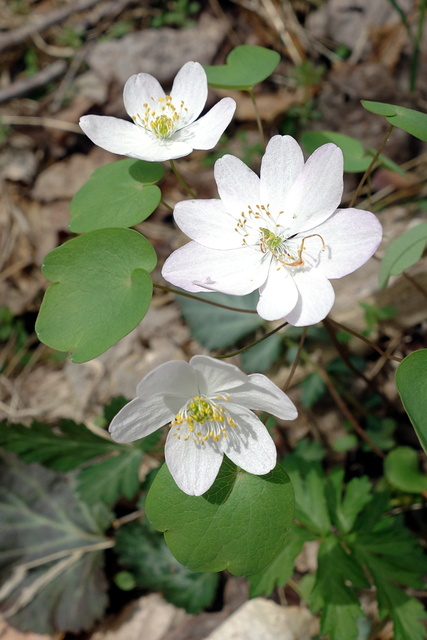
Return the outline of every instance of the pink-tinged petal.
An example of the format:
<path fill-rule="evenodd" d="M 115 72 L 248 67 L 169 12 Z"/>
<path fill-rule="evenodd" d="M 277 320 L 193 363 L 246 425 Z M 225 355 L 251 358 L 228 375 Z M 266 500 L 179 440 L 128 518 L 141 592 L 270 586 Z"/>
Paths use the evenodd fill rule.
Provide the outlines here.
<path fill-rule="evenodd" d="M 382 227 L 375 215 L 367 211 L 356 209 L 343 209 L 337 211 L 327 220 L 323 224 L 316 227 L 315 231 L 321 235 L 326 245 L 325 251 L 320 254 L 319 270 L 328 278 L 340 278 L 354 271 L 367 261 L 375 252 L 379 245 L 382 237 Z"/>
<path fill-rule="evenodd" d="M 190 292 L 217 291 L 234 295 L 245 295 L 260 287 L 266 279 L 268 270 L 268 263 L 260 261 L 260 252 L 249 247 L 221 251 L 204 247 L 196 242 L 191 242 L 175 251 L 166 261 L 162 271 L 163 277 L 169 282 Z"/>
<path fill-rule="evenodd" d="M 219 394 L 231 394 L 235 389 L 240 387 L 248 382 L 248 376 L 242 372 L 239 368 L 234 365 L 207 356 L 199 355 L 191 357 L 190 364 L 199 374 L 199 378 L 203 383 L 201 386 L 201 393 L 208 396 Z M 224 405 L 226 409 L 226 403 L 219 402 Z"/>
<path fill-rule="evenodd" d="M 300 271 L 295 273 L 293 277 L 298 290 L 299 296 L 298 301 L 293 310 L 286 315 L 286 320 L 291 324 L 295 326 L 305 326 L 314 324 L 324 319 L 329 312 L 334 302 L 335 296 L 333 288 L 329 281 L 319 269 L 312 268 L 307 271 Z"/>
<path fill-rule="evenodd" d="M 214 174 L 220 197 L 227 211 L 237 219 L 241 216 L 242 212 L 248 213 L 248 205 L 254 209 L 257 204 L 262 204 L 260 200 L 260 181 L 258 176 L 238 158 L 230 155 L 226 155 L 216 161 L 214 168 Z"/>
<path fill-rule="evenodd" d="M 308 159 L 302 170 L 292 185 L 284 204 L 284 209 L 286 216 L 286 222 L 289 226 L 289 235 L 306 231 L 324 222 L 337 208 L 341 200 L 343 188 L 343 155 L 341 149 L 332 143 L 328 143 L 317 149 Z"/>
<path fill-rule="evenodd" d="M 159 98 L 163 98 L 165 94 L 157 79 L 149 74 L 143 73 L 139 73 L 131 76 L 127 81 L 124 88 L 123 98 L 126 111 L 132 118 L 138 115 L 143 116 L 145 109 L 144 104 L 148 104 L 150 108 L 156 110 L 159 105 Z"/>
<path fill-rule="evenodd" d="M 224 98 L 214 106 L 201 118 L 176 133 L 176 139 L 190 143 L 194 149 L 199 149 L 204 150 L 213 148 L 217 143 L 223 133 L 228 126 L 235 112 L 236 104 L 234 100 L 230 98 Z"/>
<path fill-rule="evenodd" d="M 190 61 L 183 65 L 175 77 L 171 91 L 172 101 L 180 116 L 180 120 L 179 124 L 180 128 L 194 121 L 199 115 L 203 109 L 206 103 L 208 90 L 206 73 L 200 63 Z M 186 110 L 181 109 L 181 100 L 184 103 L 183 108 Z"/>
<path fill-rule="evenodd" d="M 277 452 L 273 441 L 266 428 L 258 418 L 250 411 L 242 407 L 230 403 L 226 408 L 228 412 L 236 424 L 236 428 L 230 427 L 227 428 L 227 437 L 223 437 L 218 441 L 224 454 L 238 466 L 248 472 L 257 475 L 264 475 L 270 471 L 275 467 L 277 459 Z"/>
<path fill-rule="evenodd" d="M 130 442 L 149 435 L 159 428 L 170 422 L 175 417 L 175 413 L 170 410 L 170 408 L 165 405 L 161 396 L 149 397 L 142 398 L 138 397 L 127 404 L 114 418 L 110 425 L 109 430 L 113 439 L 118 442 Z"/>
<path fill-rule="evenodd" d="M 187 362 L 181 361 L 169 361 L 157 367 L 146 375 L 140 382 L 137 387 L 137 395 L 143 397 L 170 394 L 180 397 L 182 401 L 178 409 L 182 407 L 189 398 L 197 394 L 197 377 L 193 369 Z"/>
<path fill-rule="evenodd" d="M 182 157 L 191 153 L 192 147 L 182 142 L 175 142 L 171 139 L 160 140 L 152 134 L 141 127 L 129 122 L 108 116 L 87 115 L 81 118 L 79 124 L 86 135 L 97 145 L 113 153 L 148 161 L 162 161 Z"/>
<path fill-rule="evenodd" d="M 286 420 L 294 420 L 297 416 L 297 410 L 295 406 L 285 393 L 270 380 L 265 376 L 261 374 L 252 374 L 248 376 L 248 383 L 242 387 L 236 389 L 231 392 L 231 403 L 241 405 L 249 409 L 265 411 L 279 418 Z"/>
<path fill-rule="evenodd" d="M 234 218 L 227 213 L 222 202 L 219 200 L 210 199 L 212 200 L 187 200 L 179 202 L 175 205 L 174 216 L 175 221 L 181 230 L 189 237 L 204 246 L 214 249 L 236 249 L 242 247 L 242 235 L 235 230 L 236 226 L 236 222 Z"/>
<path fill-rule="evenodd" d="M 304 166 L 304 158 L 302 150 L 296 141 L 290 136 L 284 136 L 276 135 L 270 141 L 267 146 L 261 163 L 260 182 L 261 199 L 264 204 L 269 204 L 269 209 L 272 215 L 276 216 L 278 212 L 284 210 L 286 198 L 293 184 Z"/>
<path fill-rule="evenodd" d="M 277 262 L 273 257 L 270 267 L 267 280 L 260 289 L 260 297 L 257 307 L 257 311 L 260 316 L 266 320 L 272 321 L 285 318 L 290 311 L 294 308 L 298 300 L 298 292 L 294 282 L 288 270 L 284 267 L 277 268 Z"/>
<path fill-rule="evenodd" d="M 165 460 L 169 470 L 179 488 L 188 495 L 200 496 L 208 490 L 214 482 L 222 463 L 223 455 L 218 445 L 210 440 L 203 444 L 195 442 L 192 436 L 187 440 L 182 437 L 178 438 L 180 432 L 173 426 L 168 435 L 165 446 Z"/>

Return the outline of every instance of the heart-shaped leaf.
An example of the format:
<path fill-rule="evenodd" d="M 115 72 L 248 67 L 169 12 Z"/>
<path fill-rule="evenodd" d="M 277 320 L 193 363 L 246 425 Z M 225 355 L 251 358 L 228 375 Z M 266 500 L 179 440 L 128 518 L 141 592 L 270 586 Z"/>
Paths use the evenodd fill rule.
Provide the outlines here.
<path fill-rule="evenodd" d="M 412 353 L 403 360 L 397 368 L 395 377 L 396 385 L 405 409 L 409 417 L 424 450 L 427 455 L 427 423 L 426 419 L 427 413 L 427 349 L 423 349 Z"/>
<path fill-rule="evenodd" d="M 47 289 L 36 324 L 36 331 L 40 340 L 52 348 L 62 351 L 70 351 L 72 361 L 79 363 L 87 361 L 101 354 L 136 327 L 148 310 L 152 295 L 152 282 L 149 274 L 156 265 L 156 253 L 145 237 L 132 230 L 115 228 L 94 231 L 69 241 L 47 255 L 42 269 L 43 273 L 53 284 Z"/>
<path fill-rule="evenodd" d="M 379 284 L 383 289 L 387 284 L 391 275 L 399 275 L 405 270 L 414 265 L 421 257 L 424 251 L 427 240 L 427 223 L 421 223 L 407 231 L 399 237 L 391 241 L 386 250 L 380 266 L 379 275 Z"/>
<path fill-rule="evenodd" d="M 248 575 L 258 572 L 270 562 L 281 550 L 293 518 L 294 504 L 293 490 L 288 475 L 280 465 L 264 476 L 256 476 L 242 471 L 225 458 L 215 483 L 202 497 L 187 496 L 178 488 L 165 464 L 160 470 L 149 491 L 146 502 L 146 514 L 155 528 L 164 533 L 166 542 L 178 561 L 194 571 L 205 572 L 214 572 L 226 569 L 236 575 Z"/>
<path fill-rule="evenodd" d="M 400 106 L 385 103 L 362 100 L 361 102 L 363 107 L 373 113 L 385 117 L 390 124 L 400 128 L 427 143 L 427 114 Z"/>
<path fill-rule="evenodd" d="M 419 469 L 419 457 L 416 451 L 409 447 L 398 447 L 388 454 L 384 462 L 384 472 L 387 479 L 391 485 L 401 491 L 412 493 L 418 493 L 427 492 L 427 476 Z"/>
<path fill-rule="evenodd" d="M 127 158 L 101 167 L 95 171 L 83 187 L 76 193 L 71 202 L 70 207 L 71 220 L 70 229 L 76 233 L 84 233 L 95 230 L 113 227 L 131 227 L 146 219 L 157 207 L 161 198 L 161 191 L 154 183 L 158 182 L 164 175 L 164 170 L 161 164 Z"/>
<path fill-rule="evenodd" d="M 270 76 L 280 61 L 280 56 L 277 52 L 259 46 L 251 45 L 240 45 L 231 51 L 227 57 L 225 65 L 209 66 L 204 66 L 207 76 L 209 85 L 213 87 L 218 88 L 241 90 L 249 90 Z"/>

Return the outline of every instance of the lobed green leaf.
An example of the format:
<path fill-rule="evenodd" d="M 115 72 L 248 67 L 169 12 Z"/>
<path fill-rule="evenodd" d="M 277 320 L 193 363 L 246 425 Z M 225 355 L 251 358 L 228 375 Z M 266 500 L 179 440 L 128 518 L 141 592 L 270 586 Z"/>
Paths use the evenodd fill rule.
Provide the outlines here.
<path fill-rule="evenodd" d="M 427 349 L 423 349 L 412 353 L 403 360 L 399 365 L 396 371 L 395 382 L 404 407 L 409 417 L 424 450 L 427 454 L 427 424 L 426 420 L 427 410 Z"/>
<path fill-rule="evenodd" d="M 379 272 L 379 284 L 384 289 L 391 275 L 399 275 L 404 271 L 418 262 L 424 251 L 427 240 L 427 223 L 422 223 L 405 232 L 403 235 L 391 241 L 387 247 L 382 260 Z"/>
<path fill-rule="evenodd" d="M 225 65 L 205 66 L 204 68 L 206 72 L 209 85 L 216 88 L 243 90 L 249 90 L 272 74 L 280 60 L 280 55 L 274 51 L 260 46 L 250 45 L 240 45 L 233 49 L 227 57 Z"/>
<path fill-rule="evenodd" d="M 375 114 L 385 117 L 388 122 L 394 126 L 400 128 L 423 141 L 427 143 L 427 114 L 400 106 L 385 103 L 362 100 L 361 103 L 365 109 Z"/>
<path fill-rule="evenodd" d="M 420 494 L 427 491 L 427 476 L 419 469 L 419 457 L 417 451 L 409 447 L 398 447 L 388 454 L 384 462 L 384 470 L 385 476 L 390 484 L 395 488 L 401 491 Z"/>

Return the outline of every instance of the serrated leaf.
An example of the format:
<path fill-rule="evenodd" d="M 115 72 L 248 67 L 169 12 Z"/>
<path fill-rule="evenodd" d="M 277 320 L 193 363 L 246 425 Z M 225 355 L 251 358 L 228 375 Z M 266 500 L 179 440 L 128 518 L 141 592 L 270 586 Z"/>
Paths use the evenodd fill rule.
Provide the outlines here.
<path fill-rule="evenodd" d="M 106 503 L 108 505 L 113 504 L 121 495 L 128 499 L 132 499 L 139 487 L 139 479 L 138 474 L 142 456 L 142 452 L 136 448 L 130 446 L 125 450 L 117 453 L 84 469 L 79 473 L 78 480 L 78 491 L 81 497 L 89 504 L 93 504 L 99 501 Z"/>
<path fill-rule="evenodd" d="M 427 223 L 422 223 L 405 232 L 403 235 L 391 241 L 387 247 L 380 265 L 379 276 L 379 285 L 383 288 L 385 288 L 391 275 L 398 275 L 418 262 L 424 251 L 427 240 Z"/>
<path fill-rule="evenodd" d="M 211 604 L 215 596 L 218 584 L 218 575 L 214 574 L 193 572 L 179 563 L 173 556 L 164 540 L 164 536 L 156 531 L 146 520 L 141 523 L 132 523 L 119 529 L 116 538 L 116 550 L 120 565 L 131 571 L 136 583 L 140 587 L 154 591 L 161 591 L 166 599 L 177 607 L 184 607 L 188 613 L 196 614 Z"/>
<path fill-rule="evenodd" d="M 135 231 L 117 228 L 94 231 L 69 241 L 47 255 L 42 269 L 44 276 L 53 283 L 46 291 L 36 324 L 36 331 L 40 340 L 49 346 L 60 351 L 70 351 L 72 361 L 79 363 L 87 361 L 98 356 L 135 328 L 147 312 L 152 298 L 152 282 L 149 274 L 156 265 L 156 255 L 153 248 L 145 238 Z"/>
<path fill-rule="evenodd" d="M 248 575 L 258 572 L 270 562 L 281 549 L 292 521 L 294 504 L 293 491 L 288 475 L 280 465 L 264 476 L 256 476 L 242 471 L 225 458 L 215 483 L 202 497 L 187 496 L 178 488 L 165 464 L 159 471 L 149 491 L 146 502 L 146 513 L 154 527 L 165 534 L 165 540 L 177 560 L 194 571 L 221 571 L 225 569 L 236 575 Z M 264 544 L 259 544 L 261 538 Z"/>
<path fill-rule="evenodd" d="M 75 194 L 70 204 L 70 213 L 71 217 L 70 230 L 76 233 L 84 233 L 95 230 L 116 227 L 131 227 L 145 220 L 158 206 L 161 198 L 161 191 L 154 183 L 158 182 L 164 175 L 164 170 L 162 164 L 127 158 L 101 167 L 94 172 L 82 188 Z"/>
<path fill-rule="evenodd" d="M 263 569 L 259 572 L 248 577 L 250 585 L 250 597 L 257 597 L 262 595 L 269 596 L 276 587 L 283 587 L 293 574 L 295 559 L 300 554 L 305 542 L 317 539 L 313 534 L 293 523 L 289 534 L 281 550 L 275 558 Z"/>
<path fill-rule="evenodd" d="M 28 465 L 9 455 L 1 457 L 0 476 L 0 517 L 2 524 L 0 532 L 0 611 L 12 625 L 24 631 L 30 631 L 42 634 L 70 631 L 76 633 L 91 626 L 103 613 L 107 603 L 107 584 L 103 571 L 103 549 L 111 547 L 111 541 L 102 536 L 102 532 L 111 522 L 112 514 L 104 509 L 89 510 L 86 504 L 78 500 L 74 491 L 74 482 L 72 477 L 50 471 L 36 464 Z"/>
<path fill-rule="evenodd" d="M 204 67 L 206 72 L 209 86 L 218 88 L 244 90 L 250 90 L 257 84 L 261 82 L 271 75 L 280 61 L 280 55 L 274 51 L 260 46 L 250 45 L 240 45 L 233 49 L 227 57 L 225 65 L 209 66 Z"/>
<path fill-rule="evenodd" d="M 364 108 L 373 113 L 385 117 L 388 122 L 394 126 L 400 128 L 423 141 L 427 143 L 427 114 L 411 109 L 396 105 L 385 103 L 362 100 L 361 103 Z"/>
<path fill-rule="evenodd" d="M 396 371 L 395 382 L 405 410 L 409 417 L 424 450 L 427 454 L 427 423 L 426 419 L 427 411 L 427 349 L 423 349 L 412 353 L 403 360 L 399 365 Z"/>
<path fill-rule="evenodd" d="M 419 457 L 416 451 L 409 447 L 398 447 L 388 454 L 384 462 L 384 470 L 385 476 L 391 485 L 401 491 L 412 493 L 420 493 L 427 492 L 427 476 L 420 471 L 419 464 Z"/>
<path fill-rule="evenodd" d="M 251 373 L 258 372 L 263 373 L 269 370 L 277 360 L 280 355 L 282 347 L 282 337 L 276 334 L 273 334 L 258 344 L 245 351 L 241 355 L 241 363 L 243 370 L 247 373 Z"/>
<path fill-rule="evenodd" d="M 85 425 L 76 423 L 70 420 L 61 420 L 56 427 L 37 422 L 33 422 L 30 427 L 19 424 L 12 424 L 0 423 L 0 446 L 19 455 L 22 460 L 29 463 L 38 462 L 56 471 L 70 471 L 85 462 L 97 457 L 123 449 L 127 445 L 121 445 L 110 440 L 99 436 L 90 431 Z"/>
<path fill-rule="evenodd" d="M 352 530 L 358 516 L 363 509 L 372 499 L 372 486 L 367 477 L 354 478 L 347 484 L 344 483 L 344 471 L 336 467 L 328 476 L 326 487 L 326 494 L 328 502 L 330 516 L 333 523 L 344 535 Z"/>
<path fill-rule="evenodd" d="M 264 324 L 263 320 L 257 313 L 245 313 L 224 309 L 203 303 L 193 299 L 177 295 L 177 300 L 183 317 L 190 329 L 193 336 L 204 346 L 209 349 L 220 349 L 232 346 L 240 339 Z M 255 310 L 259 294 L 255 292 L 245 296 L 235 296 L 219 293 L 200 293 L 197 297 L 221 304 L 245 310 Z"/>
<path fill-rule="evenodd" d="M 357 139 L 338 132 L 328 131 L 314 131 L 304 133 L 301 137 L 301 141 L 306 151 L 311 154 L 320 146 L 327 143 L 334 143 L 342 150 L 344 157 L 344 172 L 363 172 L 367 170 L 371 163 L 373 156 L 372 149 L 364 147 L 362 143 Z M 397 165 L 391 161 L 381 153 L 378 159 L 378 163 L 401 175 L 406 176 L 405 172 Z"/>

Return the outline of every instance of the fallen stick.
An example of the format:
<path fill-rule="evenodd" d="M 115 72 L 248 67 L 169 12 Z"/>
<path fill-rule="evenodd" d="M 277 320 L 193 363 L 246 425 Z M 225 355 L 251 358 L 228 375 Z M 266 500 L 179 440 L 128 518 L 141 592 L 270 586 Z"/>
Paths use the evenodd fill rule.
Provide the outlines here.
<path fill-rule="evenodd" d="M 68 64 L 63 60 L 58 60 L 40 71 L 34 75 L 17 81 L 1 89 L 0 90 L 0 103 L 7 102 L 14 98 L 20 97 L 29 93 L 34 90 L 42 87 L 59 76 L 65 73 Z"/>

